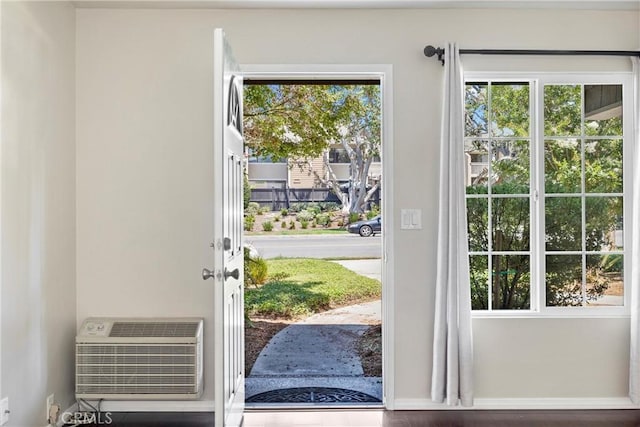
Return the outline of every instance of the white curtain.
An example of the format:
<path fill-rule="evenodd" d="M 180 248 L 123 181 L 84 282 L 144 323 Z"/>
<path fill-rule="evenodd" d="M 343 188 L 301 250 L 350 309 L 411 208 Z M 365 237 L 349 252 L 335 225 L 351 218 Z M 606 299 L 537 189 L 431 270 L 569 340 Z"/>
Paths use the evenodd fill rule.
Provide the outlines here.
<path fill-rule="evenodd" d="M 445 78 L 444 101 L 440 155 L 439 220 L 438 226 L 436 291 L 433 356 L 432 386 L 431 395 L 433 401 L 453 405 L 460 403 L 465 406 L 473 406 L 473 362 L 468 249 L 465 198 L 464 143 L 463 139 L 464 121 L 464 90 L 461 64 L 457 44 L 450 43 L 445 46 L 445 61 L 444 68 Z"/>
<path fill-rule="evenodd" d="M 633 108 L 634 128 L 633 174 L 633 191 L 632 196 L 633 212 L 632 225 L 633 223 L 631 249 L 634 260 L 627 260 L 631 265 L 631 307 L 630 373 L 629 395 L 634 404 L 640 405 L 640 266 L 637 260 L 640 253 L 640 140 L 640 58 L 632 57 L 634 74 L 634 104 Z"/>

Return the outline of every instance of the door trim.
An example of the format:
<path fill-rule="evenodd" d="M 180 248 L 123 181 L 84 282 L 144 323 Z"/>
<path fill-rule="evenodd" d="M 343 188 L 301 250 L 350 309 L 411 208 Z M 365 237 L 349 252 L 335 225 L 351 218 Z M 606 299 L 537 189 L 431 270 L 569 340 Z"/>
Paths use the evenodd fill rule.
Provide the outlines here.
<path fill-rule="evenodd" d="M 393 147 L 393 81 L 392 64 L 240 64 L 244 80 L 256 79 L 321 80 L 344 80 L 355 79 L 380 81 L 382 109 L 382 163 L 383 173 L 382 188 L 383 200 L 381 208 L 386 226 L 382 238 L 382 297 L 383 383 L 383 406 L 389 410 L 394 410 L 394 315 L 395 311 L 394 286 L 394 254 L 393 250 L 394 234 L 394 225 L 393 174 L 394 170 Z"/>

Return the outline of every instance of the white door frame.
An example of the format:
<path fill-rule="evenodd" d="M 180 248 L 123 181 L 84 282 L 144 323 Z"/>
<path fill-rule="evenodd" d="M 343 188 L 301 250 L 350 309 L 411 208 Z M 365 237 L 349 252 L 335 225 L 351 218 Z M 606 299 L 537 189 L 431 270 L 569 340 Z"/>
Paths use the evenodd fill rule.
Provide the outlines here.
<path fill-rule="evenodd" d="M 368 80 L 379 80 L 381 88 L 382 116 L 382 166 L 383 170 L 382 189 L 383 202 L 381 207 L 385 225 L 382 235 L 383 252 L 382 257 L 382 301 L 383 377 L 383 405 L 390 410 L 394 409 L 394 268 L 393 242 L 394 232 L 393 171 L 394 164 L 393 153 L 393 118 L 392 64 L 367 64 L 345 65 L 323 64 L 241 64 L 243 79 L 319 80 Z"/>

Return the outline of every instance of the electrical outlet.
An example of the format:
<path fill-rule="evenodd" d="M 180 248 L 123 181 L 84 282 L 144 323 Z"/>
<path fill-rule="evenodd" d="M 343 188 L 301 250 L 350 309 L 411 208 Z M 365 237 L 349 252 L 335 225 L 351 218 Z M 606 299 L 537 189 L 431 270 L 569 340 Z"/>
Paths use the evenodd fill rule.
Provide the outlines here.
<path fill-rule="evenodd" d="M 55 402 L 55 398 L 54 394 L 52 394 L 47 397 L 46 402 L 46 418 L 45 418 L 49 426 L 50 424 L 51 426 L 50 413 L 51 407 L 54 403 Z"/>
<path fill-rule="evenodd" d="M 4 398 L 4 399 L 0 400 L 0 425 L 5 425 L 9 420 L 9 401 L 8 397 Z"/>

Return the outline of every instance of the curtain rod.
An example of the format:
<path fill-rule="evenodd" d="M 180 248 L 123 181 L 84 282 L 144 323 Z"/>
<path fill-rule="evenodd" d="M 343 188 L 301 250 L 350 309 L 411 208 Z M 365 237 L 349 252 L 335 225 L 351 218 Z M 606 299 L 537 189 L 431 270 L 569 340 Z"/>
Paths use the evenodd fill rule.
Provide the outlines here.
<path fill-rule="evenodd" d="M 612 51 L 604 50 L 551 50 L 529 49 L 460 49 L 458 53 L 463 54 L 506 55 L 544 55 L 567 56 L 636 56 L 640 57 L 640 51 L 620 51 L 616 50 Z M 438 60 L 444 65 L 444 57 L 445 49 L 440 47 L 436 48 L 428 44 L 424 49 L 425 56 L 430 57 L 437 55 Z"/>

